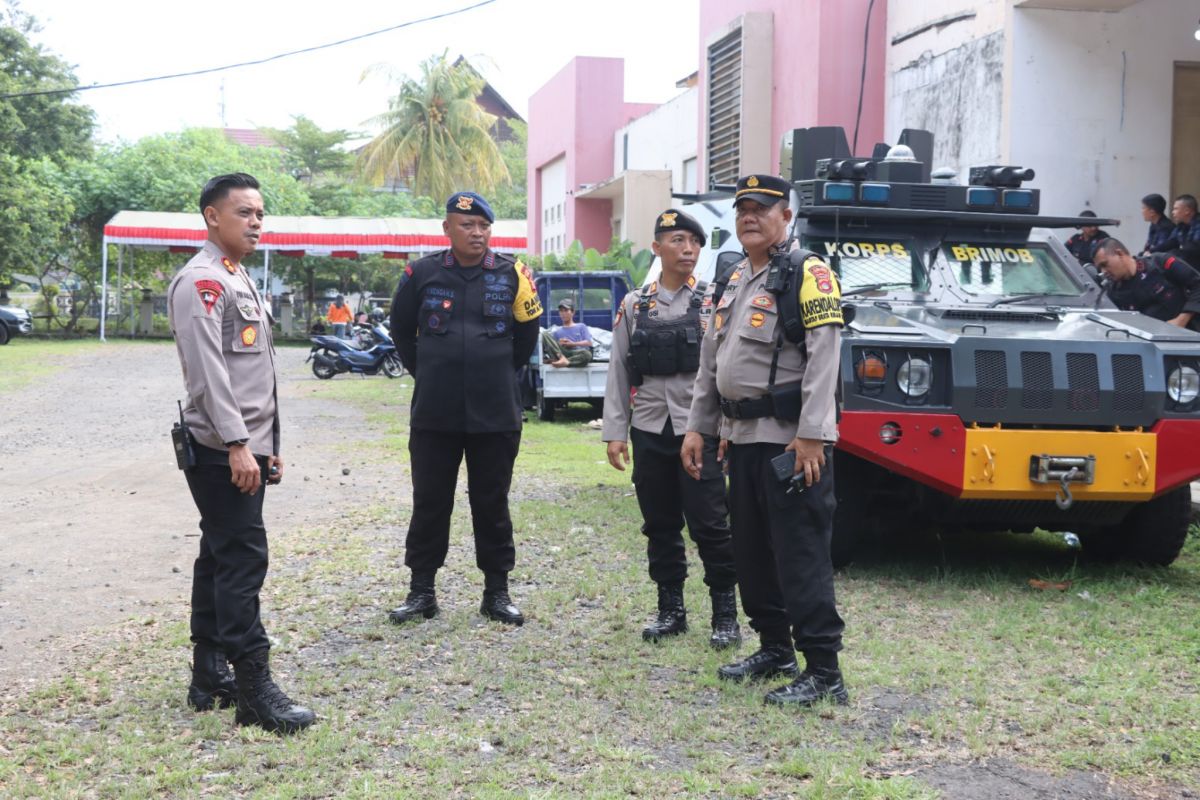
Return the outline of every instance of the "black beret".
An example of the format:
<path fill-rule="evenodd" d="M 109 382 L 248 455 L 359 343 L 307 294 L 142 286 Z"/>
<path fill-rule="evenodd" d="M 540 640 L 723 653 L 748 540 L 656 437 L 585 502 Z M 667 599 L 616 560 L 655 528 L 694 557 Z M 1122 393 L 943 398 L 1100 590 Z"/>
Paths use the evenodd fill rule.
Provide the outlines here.
<path fill-rule="evenodd" d="M 657 215 L 654 231 L 655 238 L 662 233 L 683 230 L 693 233 L 697 236 L 702 247 L 706 242 L 707 238 L 704 229 L 695 218 L 677 209 L 671 208 Z"/>
<path fill-rule="evenodd" d="M 485 199 L 481 196 L 473 192 L 459 192 L 452 195 L 446 203 L 446 212 L 485 217 L 490 224 L 495 221 L 494 213 Z"/>
<path fill-rule="evenodd" d="M 783 179 L 771 175 L 753 174 L 740 178 L 736 186 L 735 203 L 744 198 L 751 199 L 763 205 L 773 205 L 782 200 L 786 201 L 790 199 L 791 184 Z"/>

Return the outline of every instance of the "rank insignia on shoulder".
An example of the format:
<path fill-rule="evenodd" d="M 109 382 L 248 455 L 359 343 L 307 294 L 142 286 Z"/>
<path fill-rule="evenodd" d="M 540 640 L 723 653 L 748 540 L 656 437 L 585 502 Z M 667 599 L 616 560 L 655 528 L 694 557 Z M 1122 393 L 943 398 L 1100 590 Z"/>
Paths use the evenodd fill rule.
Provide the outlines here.
<path fill-rule="evenodd" d="M 238 268 L 233 263 L 228 257 L 223 257 L 221 261 L 222 264 L 230 274 L 236 274 Z"/>
<path fill-rule="evenodd" d="M 762 327 L 765 322 L 765 315 L 761 312 L 754 312 L 749 319 L 749 323 L 751 327 L 758 328 Z"/>
<path fill-rule="evenodd" d="M 694 288 L 696 284 L 696 279 L 694 275 L 689 275 L 687 282 L 687 286 L 690 288 Z"/>
<path fill-rule="evenodd" d="M 772 309 L 774 306 L 774 301 L 770 296 L 763 295 L 754 298 L 751 302 L 753 306 L 764 309 Z"/>
<path fill-rule="evenodd" d="M 255 344 L 257 337 L 257 332 L 254 326 L 248 325 L 242 329 L 240 336 L 243 345 L 249 347 Z"/>

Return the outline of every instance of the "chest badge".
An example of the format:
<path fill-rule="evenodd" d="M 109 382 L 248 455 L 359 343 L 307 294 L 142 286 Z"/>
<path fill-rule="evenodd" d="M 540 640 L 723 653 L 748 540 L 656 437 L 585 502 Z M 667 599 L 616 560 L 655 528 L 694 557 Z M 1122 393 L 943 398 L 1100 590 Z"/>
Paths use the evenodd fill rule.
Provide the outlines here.
<path fill-rule="evenodd" d="M 248 325 L 242 329 L 240 336 L 242 342 L 244 346 L 249 347 L 254 345 L 257 339 L 257 331 L 254 326 Z"/>
<path fill-rule="evenodd" d="M 754 312 L 749 319 L 750 326 L 756 328 L 761 328 L 765 322 L 765 315 L 761 312 Z"/>
<path fill-rule="evenodd" d="M 724 316 L 718 313 L 714 318 L 714 324 L 715 330 L 720 331 L 723 326 L 724 322 Z"/>
<path fill-rule="evenodd" d="M 443 309 L 447 310 L 451 309 L 453 305 L 453 301 L 448 298 L 441 300 L 441 305 Z"/>
<path fill-rule="evenodd" d="M 774 306 L 774 302 L 771 297 L 765 295 L 754 298 L 751 302 L 753 306 L 763 309 L 772 309 Z"/>

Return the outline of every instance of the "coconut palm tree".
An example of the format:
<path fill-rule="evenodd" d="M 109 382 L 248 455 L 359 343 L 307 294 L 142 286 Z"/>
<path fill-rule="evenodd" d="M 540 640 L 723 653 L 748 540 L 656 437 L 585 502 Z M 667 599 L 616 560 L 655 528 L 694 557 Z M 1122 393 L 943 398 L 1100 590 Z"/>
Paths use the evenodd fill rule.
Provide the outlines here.
<path fill-rule="evenodd" d="M 442 199 L 457 191 L 472 189 L 486 194 L 511 181 L 503 159 L 489 132 L 497 118 L 477 105 L 476 99 L 484 87 L 484 81 L 465 61 L 453 65 L 444 53 L 422 62 L 420 79 L 402 78 L 397 94 L 389 102 L 389 110 L 369 121 L 384 128 L 360 153 L 359 168 L 366 178 L 377 185 L 397 176 L 413 175 L 409 187 L 416 194 Z"/>

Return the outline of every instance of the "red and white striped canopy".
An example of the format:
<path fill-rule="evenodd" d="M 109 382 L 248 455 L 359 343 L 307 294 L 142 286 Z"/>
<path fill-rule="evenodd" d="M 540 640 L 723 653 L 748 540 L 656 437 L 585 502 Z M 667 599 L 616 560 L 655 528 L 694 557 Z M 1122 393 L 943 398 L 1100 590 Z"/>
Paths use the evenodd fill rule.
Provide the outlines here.
<path fill-rule="evenodd" d="M 353 258 L 360 254 L 382 254 L 386 257 L 405 258 L 448 248 L 449 240 L 442 232 L 442 220 L 436 219 L 281 216 L 267 215 L 258 248 L 289 256 L 313 255 Z M 191 250 L 200 248 L 207 237 L 206 227 L 200 214 L 122 210 L 105 225 L 104 236 L 107 243 L 159 249 Z M 497 252 L 513 254 L 526 251 L 526 222 L 522 220 L 497 220 L 492 227 L 491 248 Z"/>

